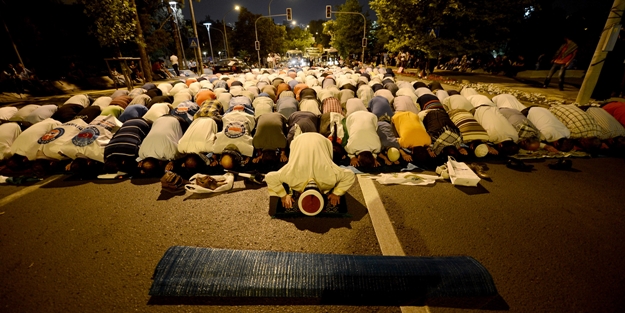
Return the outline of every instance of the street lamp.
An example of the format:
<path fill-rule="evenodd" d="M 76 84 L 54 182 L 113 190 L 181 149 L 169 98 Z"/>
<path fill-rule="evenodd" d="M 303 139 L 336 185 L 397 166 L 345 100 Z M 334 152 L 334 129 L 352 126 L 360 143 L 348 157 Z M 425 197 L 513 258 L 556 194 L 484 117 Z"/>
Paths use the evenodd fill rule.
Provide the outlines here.
<path fill-rule="evenodd" d="M 182 56 L 183 66 L 182 68 L 186 69 L 187 68 L 187 64 L 186 57 L 184 51 L 184 46 L 182 42 L 182 38 L 180 32 L 180 25 L 178 25 L 176 10 L 177 12 L 177 6 L 178 2 L 174 1 L 170 1 L 169 3 L 171 10 L 172 8 L 174 22 L 176 25 L 176 31 L 178 35 L 178 39 L 179 39 Z"/>
<path fill-rule="evenodd" d="M 211 51 L 211 61 L 215 60 L 214 59 L 213 49 L 212 46 L 212 42 L 210 34 L 210 29 L 211 23 L 203 23 L 203 24 L 206 28 L 208 33 L 210 49 Z M 206 56 L 206 52 L 204 52 L 205 57 Z"/>
<path fill-rule="evenodd" d="M 226 15 L 236 10 L 237 11 L 239 11 L 240 7 L 237 5 L 236 5 L 233 10 L 230 11 L 225 14 L 222 19 L 223 29 L 224 27 L 224 35 L 226 39 L 226 58 L 229 58 L 229 52 L 227 34 L 225 20 Z"/>

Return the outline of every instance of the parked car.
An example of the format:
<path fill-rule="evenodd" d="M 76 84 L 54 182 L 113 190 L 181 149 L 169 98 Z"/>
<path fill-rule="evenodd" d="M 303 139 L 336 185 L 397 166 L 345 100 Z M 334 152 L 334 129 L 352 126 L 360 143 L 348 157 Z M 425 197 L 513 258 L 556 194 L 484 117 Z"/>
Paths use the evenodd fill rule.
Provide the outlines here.
<path fill-rule="evenodd" d="M 248 65 L 242 60 L 234 58 L 227 59 L 223 59 L 218 61 L 211 67 L 213 74 L 220 73 L 243 73 L 250 72 L 250 66 Z"/>

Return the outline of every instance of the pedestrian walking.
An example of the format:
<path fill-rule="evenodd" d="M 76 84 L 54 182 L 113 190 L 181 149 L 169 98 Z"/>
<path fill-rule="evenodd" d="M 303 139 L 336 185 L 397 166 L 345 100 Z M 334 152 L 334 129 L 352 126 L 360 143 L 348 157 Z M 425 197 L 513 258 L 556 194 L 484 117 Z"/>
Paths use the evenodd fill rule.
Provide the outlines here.
<path fill-rule="evenodd" d="M 174 54 L 173 53 L 170 57 L 170 60 L 172 64 L 174 71 L 179 78 L 180 75 L 179 68 L 178 57 Z"/>
<path fill-rule="evenodd" d="M 543 88 L 547 88 L 553 75 L 555 74 L 556 69 L 560 69 L 559 78 L 559 90 L 564 90 L 564 82 L 566 70 L 574 59 L 576 55 L 578 48 L 577 44 L 575 43 L 567 37 L 564 37 L 565 43 L 559 48 L 552 61 L 553 64 L 549 73 L 543 85 Z"/>

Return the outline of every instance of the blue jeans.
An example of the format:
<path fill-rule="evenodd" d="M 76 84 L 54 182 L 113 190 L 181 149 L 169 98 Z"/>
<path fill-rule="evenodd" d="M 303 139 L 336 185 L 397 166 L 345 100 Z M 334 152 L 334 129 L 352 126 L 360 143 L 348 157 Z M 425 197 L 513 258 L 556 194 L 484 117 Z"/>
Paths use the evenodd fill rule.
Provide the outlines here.
<path fill-rule="evenodd" d="M 553 75 L 554 75 L 557 68 L 560 67 L 559 71 L 559 89 L 562 90 L 564 85 L 564 81 L 567 64 L 558 64 L 554 63 L 544 83 L 545 86 L 548 87 L 550 83 L 550 81 Z"/>

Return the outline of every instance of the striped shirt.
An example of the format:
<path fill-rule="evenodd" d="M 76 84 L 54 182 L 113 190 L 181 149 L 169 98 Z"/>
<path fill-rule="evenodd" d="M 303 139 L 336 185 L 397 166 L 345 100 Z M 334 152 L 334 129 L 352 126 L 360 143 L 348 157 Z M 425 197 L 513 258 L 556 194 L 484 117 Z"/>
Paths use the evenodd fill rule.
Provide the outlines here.
<path fill-rule="evenodd" d="M 104 152 L 104 156 L 105 160 L 113 156 L 123 156 L 137 158 L 140 146 L 143 140 L 148 134 L 151 127 L 148 122 L 141 118 L 136 119 L 131 119 L 125 122 L 105 147 Z"/>
<path fill-rule="evenodd" d="M 477 121 L 471 113 L 466 110 L 460 109 L 455 109 L 448 112 L 449 116 L 452 121 L 459 129 L 462 136 L 464 142 L 480 141 L 485 142 L 489 141 L 489 137 L 486 131 Z"/>
<path fill-rule="evenodd" d="M 499 110 L 514 127 L 518 131 L 519 139 L 540 138 L 540 131 L 534 126 L 532 122 L 519 111 L 515 109 L 504 107 L 500 107 Z"/>

